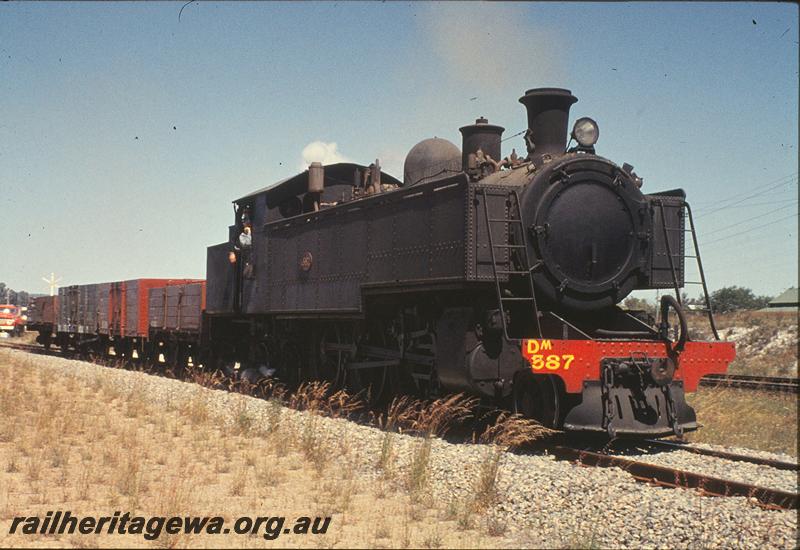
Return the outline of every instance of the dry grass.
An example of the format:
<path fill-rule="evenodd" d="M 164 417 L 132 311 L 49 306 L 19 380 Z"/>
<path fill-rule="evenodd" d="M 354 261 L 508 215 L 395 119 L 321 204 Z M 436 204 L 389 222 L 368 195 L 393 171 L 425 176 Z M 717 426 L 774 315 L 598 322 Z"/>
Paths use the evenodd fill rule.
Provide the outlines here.
<path fill-rule="evenodd" d="M 354 411 L 351 399 L 314 386 L 297 398 L 301 407 L 318 413 L 305 416 L 305 425 L 287 421 L 287 410 L 276 400 L 258 404 L 265 409 L 258 418 L 251 408 L 252 398 L 234 397 L 223 421 L 213 401 L 220 396 L 200 386 L 166 406 L 154 406 L 143 385 L 123 392 L 102 370 L 91 381 L 76 380 L 61 368 L 40 366 L 50 359 L 0 351 L 0 524 L 0 546 L 249 547 L 276 546 L 258 536 L 226 535 L 165 536 L 150 542 L 137 535 L 8 536 L 8 520 L 15 516 L 43 515 L 49 510 L 70 510 L 77 515 L 109 515 L 118 510 L 144 515 L 222 515 L 228 523 L 243 515 L 333 516 L 326 536 L 282 536 L 276 543 L 282 547 L 490 547 L 509 543 L 498 536 L 503 527 L 488 525 L 469 510 L 445 521 L 447 503 L 431 499 L 416 500 L 404 485 L 414 467 L 406 466 L 394 480 L 359 475 L 346 426 L 335 438 L 325 437 L 323 416 L 344 416 Z M 399 428 L 404 418 L 411 430 L 429 436 L 418 438 L 428 457 L 419 456 L 420 481 L 427 478 L 431 437 L 445 432 L 452 421 L 467 415 L 469 401 L 459 397 L 397 410 L 392 425 Z M 221 381 L 210 375 L 204 384 L 215 388 Z M 422 419 L 425 410 L 432 418 Z"/>
<path fill-rule="evenodd" d="M 702 427 L 688 436 L 690 440 L 786 453 L 797 456 L 797 396 L 728 388 L 700 387 L 696 393 L 687 395 L 687 400 L 695 409 Z M 736 342 L 736 357 L 729 367 L 728 374 L 740 374 L 796 377 L 798 373 L 798 317 L 796 312 L 742 311 L 716 315 L 715 319 L 720 339 Z M 695 339 L 712 339 L 707 316 L 694 313 L 689 315 L 690 332 Z"/>
<path fill-rule="evenodd" d="M 421 436 L 416 442 L 412 457 L 404 478 L 404 485 L 415 504 L 429 499 L 429 487 L 432 438 L 444 436 L 452 427 L 472 417 L 478 403 L 478 399 L 460 394 L 456 394 L 429 401 L 420 400 L 407 396 L 395 398 L 390 405 L 385 416 L 378 416 L 377 424 L 385 430 L 379 455 L 377 466 L 386 479 L 394 476 L 393 429 Z M 427 547 L 438 539 L 435 537 L 422 543 Z"/>
<path fill-rule="evenodd" d="M 454 426 L 472 417 L 479 402 L 478 398 L 466 396 L 462 394 L 456 394 L 447 396 L 431 401 L 420 400 L 409 396 L 398 397 L 393 400 L 388 409 L 385 417 L 378 417 L 377 425 L 387 430 L 398 429 L 405 432 L 428 437 L 443 437 Z"/>
<path fill-rule="evenodd" d="M 499 476 L 500 464 L 505 452 L 551 435 L 555 432 L 531 419 L 524 418 L 519 415 L 506 412 L 501 412 L 494 421 L 484 431 L 479 438 L 482 443 L 487 444 L 484 458 L 481 464 L 479 473 L 476 478 L 474 490 L 471 500 L 466 504 L 469 511 L 479 513 L 496 504 L 499 498 L 497 487 Z M 486 525 L 490 536 L 501 536 L 505 531 L 506 526 L 499 522 L 491 522 Z M 466 521 L 468 516 L 462 516 L 462 521 Z"/>
<path fill-rule="evenodd" d="M 506 412 L 501 412 L 491 425 L 487 427 L 480 437 L 480 442 L 501 447 L 505 450 L 518 448 L 528 443 L 550 436 L 556 432 L 531 419 L 525 418 L 520 415 Z"/>
<path fill-rule="evenodd" d="M 699 430 L 688 435 L 690 441 L 745 447 L 760 450 L 785 453 L 797 457 L 797 433 L 798 427 L 797 396 L 793 394 L 781 394 L 731 388 L 712 388 L 700 387 L 696 393 L 687 395 L 687 401 L 697 412 L 699 422 L 702 426 Z"/>
<path fill-rule="evenodd" d="M 715 320 L 721 340 L 735 341 L 737 355 L 727 371 L 732 374 L 742 374 L 798 377 L 798 315 L 793 312 L 743 311 L 716 315 Z M 689 317 L 690 332 L 695 339 L 713 339 L 707 317 L 692 313 Z"/>
<path fill-rule="evenodd" d="M 299 388 L 289 396 L 287 401 L 289 406 L 297 410 L 321 414 L 334 418 L 346 418 L 365 407 L 364 403 L 359 396 L 353 396 L 342 390 L 333 391 L 329 383 L 325 382 L 315 381 L 301 384 Z"/>
<path fill-rule="evenodd" d="M 796 312 L 781 311 L 769 312 L 759 311 L 741 311 L 715 315 L 715 321 L 718 329 L 726 330 L 733 327 L 737 327 L 755 325 L 773 328 L 784 328 L 793 324 L 796 325 L 798 321 L 798 316 Z"/>

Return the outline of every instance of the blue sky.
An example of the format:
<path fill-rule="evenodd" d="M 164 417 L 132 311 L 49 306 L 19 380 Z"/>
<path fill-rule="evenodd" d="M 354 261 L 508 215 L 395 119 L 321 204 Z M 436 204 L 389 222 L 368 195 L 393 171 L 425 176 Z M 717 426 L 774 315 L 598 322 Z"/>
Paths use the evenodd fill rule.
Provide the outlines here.
<path fill-rule="evenodd" d="M 0 198 L 2 213 L 0 279 L 16 290 L 47 291 L 40 277 L 54 271 L 66 285 L 147 276 L 205 276 L 205 247 L 225 240 L 232 215 L 230 200 L 296 172 L 314 151 L 363 163 L 379 158 L 386 171 L 402 177 L 403 156 L 418 140 L 437 135 L 460 145 L 459 127 L 482 115 L 506 128 L 506 137 L 525 128 L 525 110 L 517 101 L 528 87 L 566 86 L 579 98 L 571 117 L 593 116 L 602 128 L 597 152 L 617 162 L 633 163 L 648 192 L 683 187 L 695 209 L 707 276 L 712 288 L 737 284 L 771 296 L 797 283 L 798 172 L 798 9 L 794 4 L 650 3 L 607 4 L 593 3 L 191 3 L 177 16 L 184 3 L 8 3 L 0 4 Z M 524 149 L 521 138 L 505 140 L 503 154 Z"/>

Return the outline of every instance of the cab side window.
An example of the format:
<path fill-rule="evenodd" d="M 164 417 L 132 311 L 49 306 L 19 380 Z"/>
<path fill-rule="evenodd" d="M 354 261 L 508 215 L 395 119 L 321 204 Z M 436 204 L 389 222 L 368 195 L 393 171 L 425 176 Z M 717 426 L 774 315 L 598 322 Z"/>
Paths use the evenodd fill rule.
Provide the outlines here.
<path fill-rule="evenodd" d="M 236 215 L 236 226 L 238 235 L 235 239 L 233 245 L 233 250 L 231 254 L 231 262 L 237 266 L 237 270 L 241 277 L 249 279 L 254 278 L 254 263 L 252 243 L 252 211 L 253 205 L 248 203 L 237 206 Z"/>

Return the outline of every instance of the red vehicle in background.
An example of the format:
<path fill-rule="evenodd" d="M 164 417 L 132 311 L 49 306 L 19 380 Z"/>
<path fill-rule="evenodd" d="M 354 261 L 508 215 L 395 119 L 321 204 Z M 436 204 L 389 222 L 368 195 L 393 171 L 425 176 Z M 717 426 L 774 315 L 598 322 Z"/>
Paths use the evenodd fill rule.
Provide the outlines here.
<path fill-rule="evenodd" d="M 0 334 L 7 334 L 11 336 L 21 336 L 25 329 L 27 317 L 24 313 L 27 308 L 22 307 L 10 304 L 2 304 L 0 307 Z"/>

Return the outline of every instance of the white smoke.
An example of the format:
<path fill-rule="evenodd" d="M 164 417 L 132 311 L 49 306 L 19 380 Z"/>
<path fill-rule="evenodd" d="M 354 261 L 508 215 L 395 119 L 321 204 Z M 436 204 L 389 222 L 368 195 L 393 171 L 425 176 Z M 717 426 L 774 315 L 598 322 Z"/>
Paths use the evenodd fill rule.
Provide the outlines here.
<path fill-rule="evenodd" d="M 343 162 L 352 162 L 350 159 L 340 153 L 336 142 L 327 143 L 322 141 L 313 141 L 304 147 L 301 154 L 302 158 L 300 169 L 305 170 L 313 162 L 320 162 L 324 165 L 333 164 Z"/>
<path fill-rule="evenodd" d="M 419 20 L 431 54 L 438 57 L 447 76 L 470 86 L 472 90 L 494 91 L 512 88 L 515 92 L 522 92 L 524 88 L 518 89 L 523 81 L 525 86 L 560 84 L 561 74 L 560 67 L 564 40 L 549 29 L 533 25 L 531 20 L 535 17 L 536 6 L 528 3 L 503 4 L 492 2 L 436 2 L 425 5 L 424 15 Z"/>

